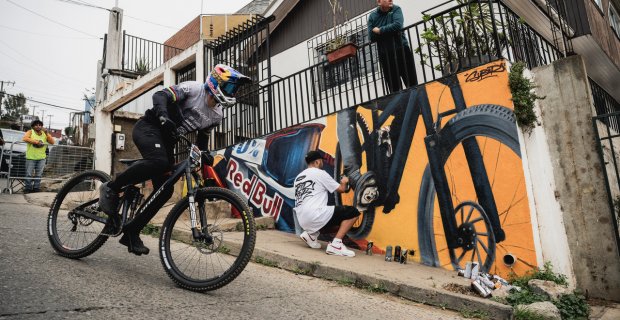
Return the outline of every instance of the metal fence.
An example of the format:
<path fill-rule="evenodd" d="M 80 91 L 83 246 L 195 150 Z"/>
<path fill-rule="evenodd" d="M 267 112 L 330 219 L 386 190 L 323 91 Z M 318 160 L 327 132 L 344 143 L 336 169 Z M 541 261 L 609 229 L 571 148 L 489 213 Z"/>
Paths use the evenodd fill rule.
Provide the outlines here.
<path fill-rule="evenodd" d="M 94 167 L 94 153 L 93 149 L 84 147 L 59 145 L 50 145 L 48 149 L 46 162 L 41 179 L 41 191 L 58 191 L 64 182 L 76 173 L 93 169 Z M 20 141 L 14 142 L 8 141 L 2 149 L 0 161 L 2 164 L 2 178 L 6 179 L 6 184 L 1 191 L 4 193 L 13 193 L 21 191 L 24 187 L 27 180 L 33 180 L 37 178 L 27 175 L 25 151 L 26 143 Z"/>
<path fill-rule="evenodd" d="M 237 105 L 225 110 L 225 119 L 215 131 L 211 149 L 221 149 L 247 139 L 257 138 L 285 128 L 326 116 L 354 105 L 371 101 L 391 93 L 384 80 L 384 74 L 393 70 L 382 70 L 376 42 L 370 43 L 362 20 L 357 19 L 346 35 L 356 41 L 358 46 L 357 54 L 353 57 L 331 64 L 324 60 L 289 76 L 246 91 L 239 95 Z M 502 58 L 512 61 L 523 61 L 531 68 L 548 64 L 565 55 L 519 17 L 500 0 L 478 0 L 457 5 L 434 14 L 425 16 L 424 20 L 401 29 L 408 42 L 410 60 L 415 70 L 414 80 L 404 86 L 430 82 L 459 71 L 475 67 Z M 309 51 L 317 50 L 315 57 L 325 59 L 324 50 L 326 38 L 322 35 L 308 41 Z M 394 47 L 391 54 L 403 54 L 404 49 Z"/>
<path fill-rule="evenodd" d="M 609 201 L 609 205 L 616 234 L 616 242 L 620 249 L 620 232 L 619 228 L 620 222 L 620 102 L 616 101 L 613 97 L 595 82 L 589 78 L 596 115 L 592 120 L 600 159 L 603 169 Z"/>
<path fill-rule="evenodd" d="M 123 45 L 122 66 L 123 70 L 134 72 L 140 74 L 145 74 L 155 69 L 171 58 L 181 53 L 184 50 L 127 34 L 123 30 Z"/>
<path fill-rule="evenodd" d="M 620 222 L 620 134 L 612 124 L 617 125 L 617 120 L 620 116 L 620 112 L 605 114 L 595 116 L 592 120 L 596 137 L 597 145 L 605 179 L 607 191 L 609 198 L 609 205 L 614 227 L 616 234 L 616 242 L 620 249 L 620 232 L 619 228 Z"/>

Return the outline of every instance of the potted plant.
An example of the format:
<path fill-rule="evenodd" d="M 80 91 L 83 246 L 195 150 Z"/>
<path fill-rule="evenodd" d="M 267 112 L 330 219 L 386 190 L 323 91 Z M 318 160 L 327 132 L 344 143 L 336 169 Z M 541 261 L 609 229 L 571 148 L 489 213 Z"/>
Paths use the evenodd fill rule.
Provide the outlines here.
<path fill-rule="evenodd" d="M 135 72 L 140 76 L 142 76 L 146 74 L 150 71 L 150 66 L 148 61 L 146 57 L 142 57 L 135 61 Z"/>
<path fill-rule="evenodd" d="M 332 20 L 332 24 L 333 28 L 331 34 L 331 39 L 329 39 L 325 45 L 325 51 L 329 63 L 336 63 L 348 58 L 356 56 L 358 48 L 356 44 L 350 41 L 344 33 L 343 30 L 346 26 L 347 22 L 347 15 L 340 4 L 338 0 L 328 0 L 331 8 Z M 343 21 L 339 22 L 340 18 Z"/>
<path fill-rule="evenodd" d="M 414 52 L 421 55 L 423 63 L 430 65 L 433 58 L 442 62 L 435 65 L 435 68 L 445 74 L 453 73 L 477 65 L 483 64 L 497 58 L 497 45 L 501 51 L 506 44 L 506 36 L 502 33 L 495 33 L 493 29 L 493 17 L 488 2 L 464 0 L 456 0 L 460 7 L 441 15 L 432 17 L 424 14 L 423 20 L 427 23 L 427 28 L 421 33 L 422 43 Z"/>

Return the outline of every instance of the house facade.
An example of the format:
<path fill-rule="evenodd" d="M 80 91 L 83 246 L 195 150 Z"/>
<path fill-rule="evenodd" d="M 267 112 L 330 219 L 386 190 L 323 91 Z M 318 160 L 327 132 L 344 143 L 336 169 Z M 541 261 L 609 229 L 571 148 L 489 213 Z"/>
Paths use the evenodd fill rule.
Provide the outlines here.
<path fill-rule="evenodd" d="M 404 10 L 404 34 L 413 53 L 416 85 L 394 92 L 387 87 L 376 43 L 369 42 L 366 22 L 369 12 L 376 9 L 376 1 L 341 0 L 339 33 L 358 46 L 356 55 L 336 63 L 326 62 L 327 44 L 333 37 L 333 15 L 328 1 L 272 0 L 252 3 L 263 11 L 218 36 L 213 21 L 224 17 L 200 16 L 162 47 L 166 61 L 142 76 L 128 82 L 124 55 L 121 39 L 126 37 L 115 27 L 120 15 L 111 15 L 107 55 L 102 63 L 96 120 L 97 168 L 109 172 L 120 153 L 113 150 L 113 132 L 125 132 L 149 105 L 151 93 L 184 80 L 204 80 L 211 65 L 226 62 L 252 77 L 254 83 L 239 94 L 237 106 L 227 109 L 226 119 L 212 134 L 211 149 L 218 152 L 215 168 L 222 181 L 250 203 L 256 216 L 271 216 L 282 232 L 301 232 L 292 210 L 295 202 L 294 178 L 304 167 L 303 156 L 309 149 L 323 152 L 327 171 L 336 178 L 354 168 L 374 180 L 378 196 L 367 205 L 354 204 L 353 193 L 333 198 L 335 204 L 357 205 L 363 214 L 348 236 L 349 245 L 362 250 L 372 241 L 376 253 L 384 254 L 388 246 L 406 248 L 411 261 L 448 269 L 463 268 L 466 261 L 475 260 L 487 271 L 507 276 L 511 272 L 522 274 L 549 261 L 575 285 L 598 297 L 619 296 L 618 225 L 609 219 L 612 194 L 605 191 L 601 164 L 591 161 L 572 171 L 559 173 L 555 169 L 568 167 L 562 158 L 580 162 L 557 150 L 577 142 L 556 137 L 552 131 L 522 132 L 514 125 L 513 96 L 509 84 L 510 65 L 523 60 L 537 79 L 562 74 L 559 82 L 546 81 L 549 98 L 537 107 L 569 117 L 565 122 L 587 123 L 592 143 L 584 142 L 583 157 L 596 159 L 590 120 L 599 111 L 592 96 L 594 84 L 610 102 L 600 112 L 618 111 L 620 70 L 618 61 L 617 2 L 604 0 L 542 1 L 474 1 L 468 4 L 458 1 L 396 2 Z M 565 202 L 575 190 L 561 188 L 571 177 L 580 183 L 576 189 L 589 191 L 591 198 L 569 208 Z M 486 25 L 475 35 L 457 21 L 473 13 L 487 18 Z M 585 111 L 581 114 L 558 108 L 566 85 L 575 88 L 574 108 Z M 588 269 L 597 261 L 605 261 L 601 276 L 593 276 Z M 605 245 L 599 249 L 580 245 L 578 239 Z M 586 224 L 598 222 L 593 232 Z M 440 39 L 428 38 L 431 31 Z"/>

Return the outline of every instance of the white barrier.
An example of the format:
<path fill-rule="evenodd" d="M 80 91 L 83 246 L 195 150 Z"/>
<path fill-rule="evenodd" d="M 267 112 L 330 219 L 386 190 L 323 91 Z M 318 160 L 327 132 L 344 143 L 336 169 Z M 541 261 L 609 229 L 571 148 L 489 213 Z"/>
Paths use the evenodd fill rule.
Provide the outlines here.
<path fill-rule="evenodd" d="M 64 182 L 76 173 L 92 169 L 94 168 L 94 152 L 92 148 L 64 145 L 48 145 L 46 162 L 41 179 L 41 190 L 46 191 L 58 191 Z M 35 178 L 28 176 L 26 172 L 26 160 L 25 153 L 16 151 L 17 150 L 23 150 L 27 143 L 19 141 L 13 142 L 7 141 L 2 151 L 0 163 L 4 163 L 3 168 L 6 167 L 6 173 L 2 172 L 7 181 L 6 186 L 2 191 L 4 193 L 12 193 L 17 192 L 23 189 L 26 180 L 34 180 Z"/>

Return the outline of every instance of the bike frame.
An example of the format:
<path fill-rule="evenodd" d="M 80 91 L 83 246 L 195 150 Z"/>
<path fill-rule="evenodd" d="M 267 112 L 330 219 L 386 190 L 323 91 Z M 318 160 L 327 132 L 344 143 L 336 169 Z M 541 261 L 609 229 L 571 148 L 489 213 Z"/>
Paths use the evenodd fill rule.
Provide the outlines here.
<path fill-rule="evenodd" d="M 189 203 L 191 226 L 192 234 L 195 240 L 201 238 L 201 234 L 197 227 L 196 203 L 195 198 L 197 189 L 194 185 L 193 181 L 199 182 L 200 178 L 196 170 L 192 170 L 191 159 L 188 155 L 187 159 L 175 164 L 169 177 L 158 189 L 152 192 L 140 206 L 137 211 L 136 215 L 142 215 L 146 209 L 156 209 L 151 207 L 162 192 L 168 188 L 174 188 L 174 185 L 179 181 L 181 177 L 185 176 L 187 191 L 187 195 Z M 127 222 L 127 217 L 133 197 L 129 196 L 131 188 L 136 188 L 134 185 L 123 188 L 124 192 L 122 199 L 122 220 Z M 206 226 L 206 222 L 207 216 L 204 210 L 204 206 L 199 205 L 201 225 Z M 180 137 L 191 145 L 190 150 L 194 147 L 185 137 Z M 162 209 L 157 207 L 157 210 Z"/>
<path fill-rule="evenodd" d="M 459 229 L 448 181 L 444 167 L 440 165 L 443 156 L 438 148 L 439 144 L 442 118 L 465 110 L 466 106 L 463 94 L 456 74 L 442 79 L 443 83 L 448 86 L 455 104 L 455 108 L 437 115 L 437 120 L 433 122 L 433 116 L 425 86 L 419 86 L 410 90 L 403 120 L 391 165 L 385 185 L 386 195 L 384 202 L 393 206 L 397 201 L 397 194 L 419 118 L 421 115 L 426 131 L 425 144 L 431 173 L 434 182 L 447 244 L 450 249 L 461 247 L 465 245 L 465 230 Z M 492 192 L 480 149 L 474 137 L 463 141 L 466 158 L 470 170 L 478 200 L 488 216 L 498 243 L 503 240 L 503 232 L 494 198 Z M 373 128 L 380 128 L 396 110 L 399 101 L 395 101 L 384 109 L 381 115 L 377 116 L 377 110 L 373 108 Z M 377 146 L 370 142 L 371 154 L 375 155 Z"/>

